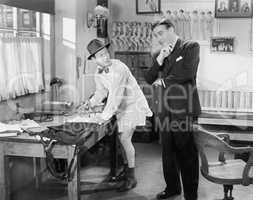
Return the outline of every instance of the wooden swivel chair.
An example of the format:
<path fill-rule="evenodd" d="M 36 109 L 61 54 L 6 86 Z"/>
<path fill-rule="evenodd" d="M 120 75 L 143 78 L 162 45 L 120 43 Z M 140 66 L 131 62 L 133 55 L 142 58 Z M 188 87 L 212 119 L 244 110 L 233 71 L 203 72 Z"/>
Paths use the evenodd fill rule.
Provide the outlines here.
<path fill-rule="evenodd" d="M 233 185 L 240 185 L 247 186 L 253 183 L 253 167 L 251 171 L 251 167 L 253 166 L 253 147 L 233 147 L 229 145 L 229 134 L 216 133 L 205 130 L 204 128 L 198 125 L 194 125 L 194 136 L 195 142 L 199 151 L 200 156 L 201 160 L 201 174 L 208 180 L 214 183 L 222 184 L 224 188 L 224 200 L 231 200 L 235 199 L 232 196 Z M 219 153 L 219 157 L 218 162 L 209 162 L 206 155 L 206 148 L 211 148 L 216 149 Z M 240 159 L 234 159 L 226 160 L 224 154 L 226 153 L 231 154 L 236 154 L 249 153 L 250 155 L 247 163 Z M 227 195 L 229 191 L 229 196 Z"/>

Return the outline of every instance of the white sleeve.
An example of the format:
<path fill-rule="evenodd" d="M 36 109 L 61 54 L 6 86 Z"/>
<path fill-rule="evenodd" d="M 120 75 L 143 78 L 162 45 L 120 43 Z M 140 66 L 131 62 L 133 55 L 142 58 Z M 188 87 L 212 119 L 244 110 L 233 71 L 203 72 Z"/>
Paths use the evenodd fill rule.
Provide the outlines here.
<path fill-rule="evenodd" d="M 108 93 L 108 90 L 106 89 L 101 81 L 101 77 L 98 77 L 95 73 L 95 79 L 96 89 L 94 94 L 90 100 L 90 103 L 92 107 L 93 107 L 99 104 L 103 101 L 103 99 L 107 97 Z"/>
<path fill-rule="evenodd" d="M 109 94 L 108 96 L 107 103 L 101 116 L 104 120 L 108 120 L 109 119 L 118 111 L 119 111 L 118 109 L 125 95 L 126 87 L 127 89 L 128 83 L 129 74 L 122 66 L 122 70 L 120 73 L 120 77 L 116 78 L 114 86 L 115 86 Z"/>

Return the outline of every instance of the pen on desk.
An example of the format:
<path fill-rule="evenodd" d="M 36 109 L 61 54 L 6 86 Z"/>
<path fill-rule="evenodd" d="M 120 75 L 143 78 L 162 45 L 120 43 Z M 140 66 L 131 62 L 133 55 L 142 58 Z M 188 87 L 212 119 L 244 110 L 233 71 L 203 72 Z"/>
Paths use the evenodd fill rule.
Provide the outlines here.
<path fill-rule="evenodd" d="M 163 79 L 161 79 L 161 82 L 164 88 L 166 88 L 165 84 Z"/>

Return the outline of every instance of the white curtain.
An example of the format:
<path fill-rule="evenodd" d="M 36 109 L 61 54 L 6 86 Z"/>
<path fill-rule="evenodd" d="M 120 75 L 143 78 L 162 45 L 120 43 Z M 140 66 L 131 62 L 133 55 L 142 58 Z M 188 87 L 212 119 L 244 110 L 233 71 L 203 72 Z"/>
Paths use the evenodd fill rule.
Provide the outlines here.
<path fill-rule="evenodd" d="M 41 91 L 39 90 L 44 89 L 43 79 L 42 56 L 42 42 L 41 38 L 28 38 L 15 37 L 11 38 L 0 38 L 0 99 L 6 99 L 31 93 L 35 93 Z"/>

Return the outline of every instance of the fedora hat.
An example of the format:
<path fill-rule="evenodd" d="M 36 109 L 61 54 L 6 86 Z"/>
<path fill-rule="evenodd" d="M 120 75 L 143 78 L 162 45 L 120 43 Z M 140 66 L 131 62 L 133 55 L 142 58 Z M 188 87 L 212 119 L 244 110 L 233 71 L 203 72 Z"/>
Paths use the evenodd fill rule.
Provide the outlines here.
<path fill-rule="evenodd" d="M 99 51 L 104 48 L 108 48 L 110 45 L 109 41 L 108 43 L 101 42 L 103 41 L 96 39 L 92 39 L 94 40 L 91 40 L 87 46 L 87 49 L 90 55 L 88 56 L 88 60 L 92 59 L 90 58 L 92 57 Z"/>

